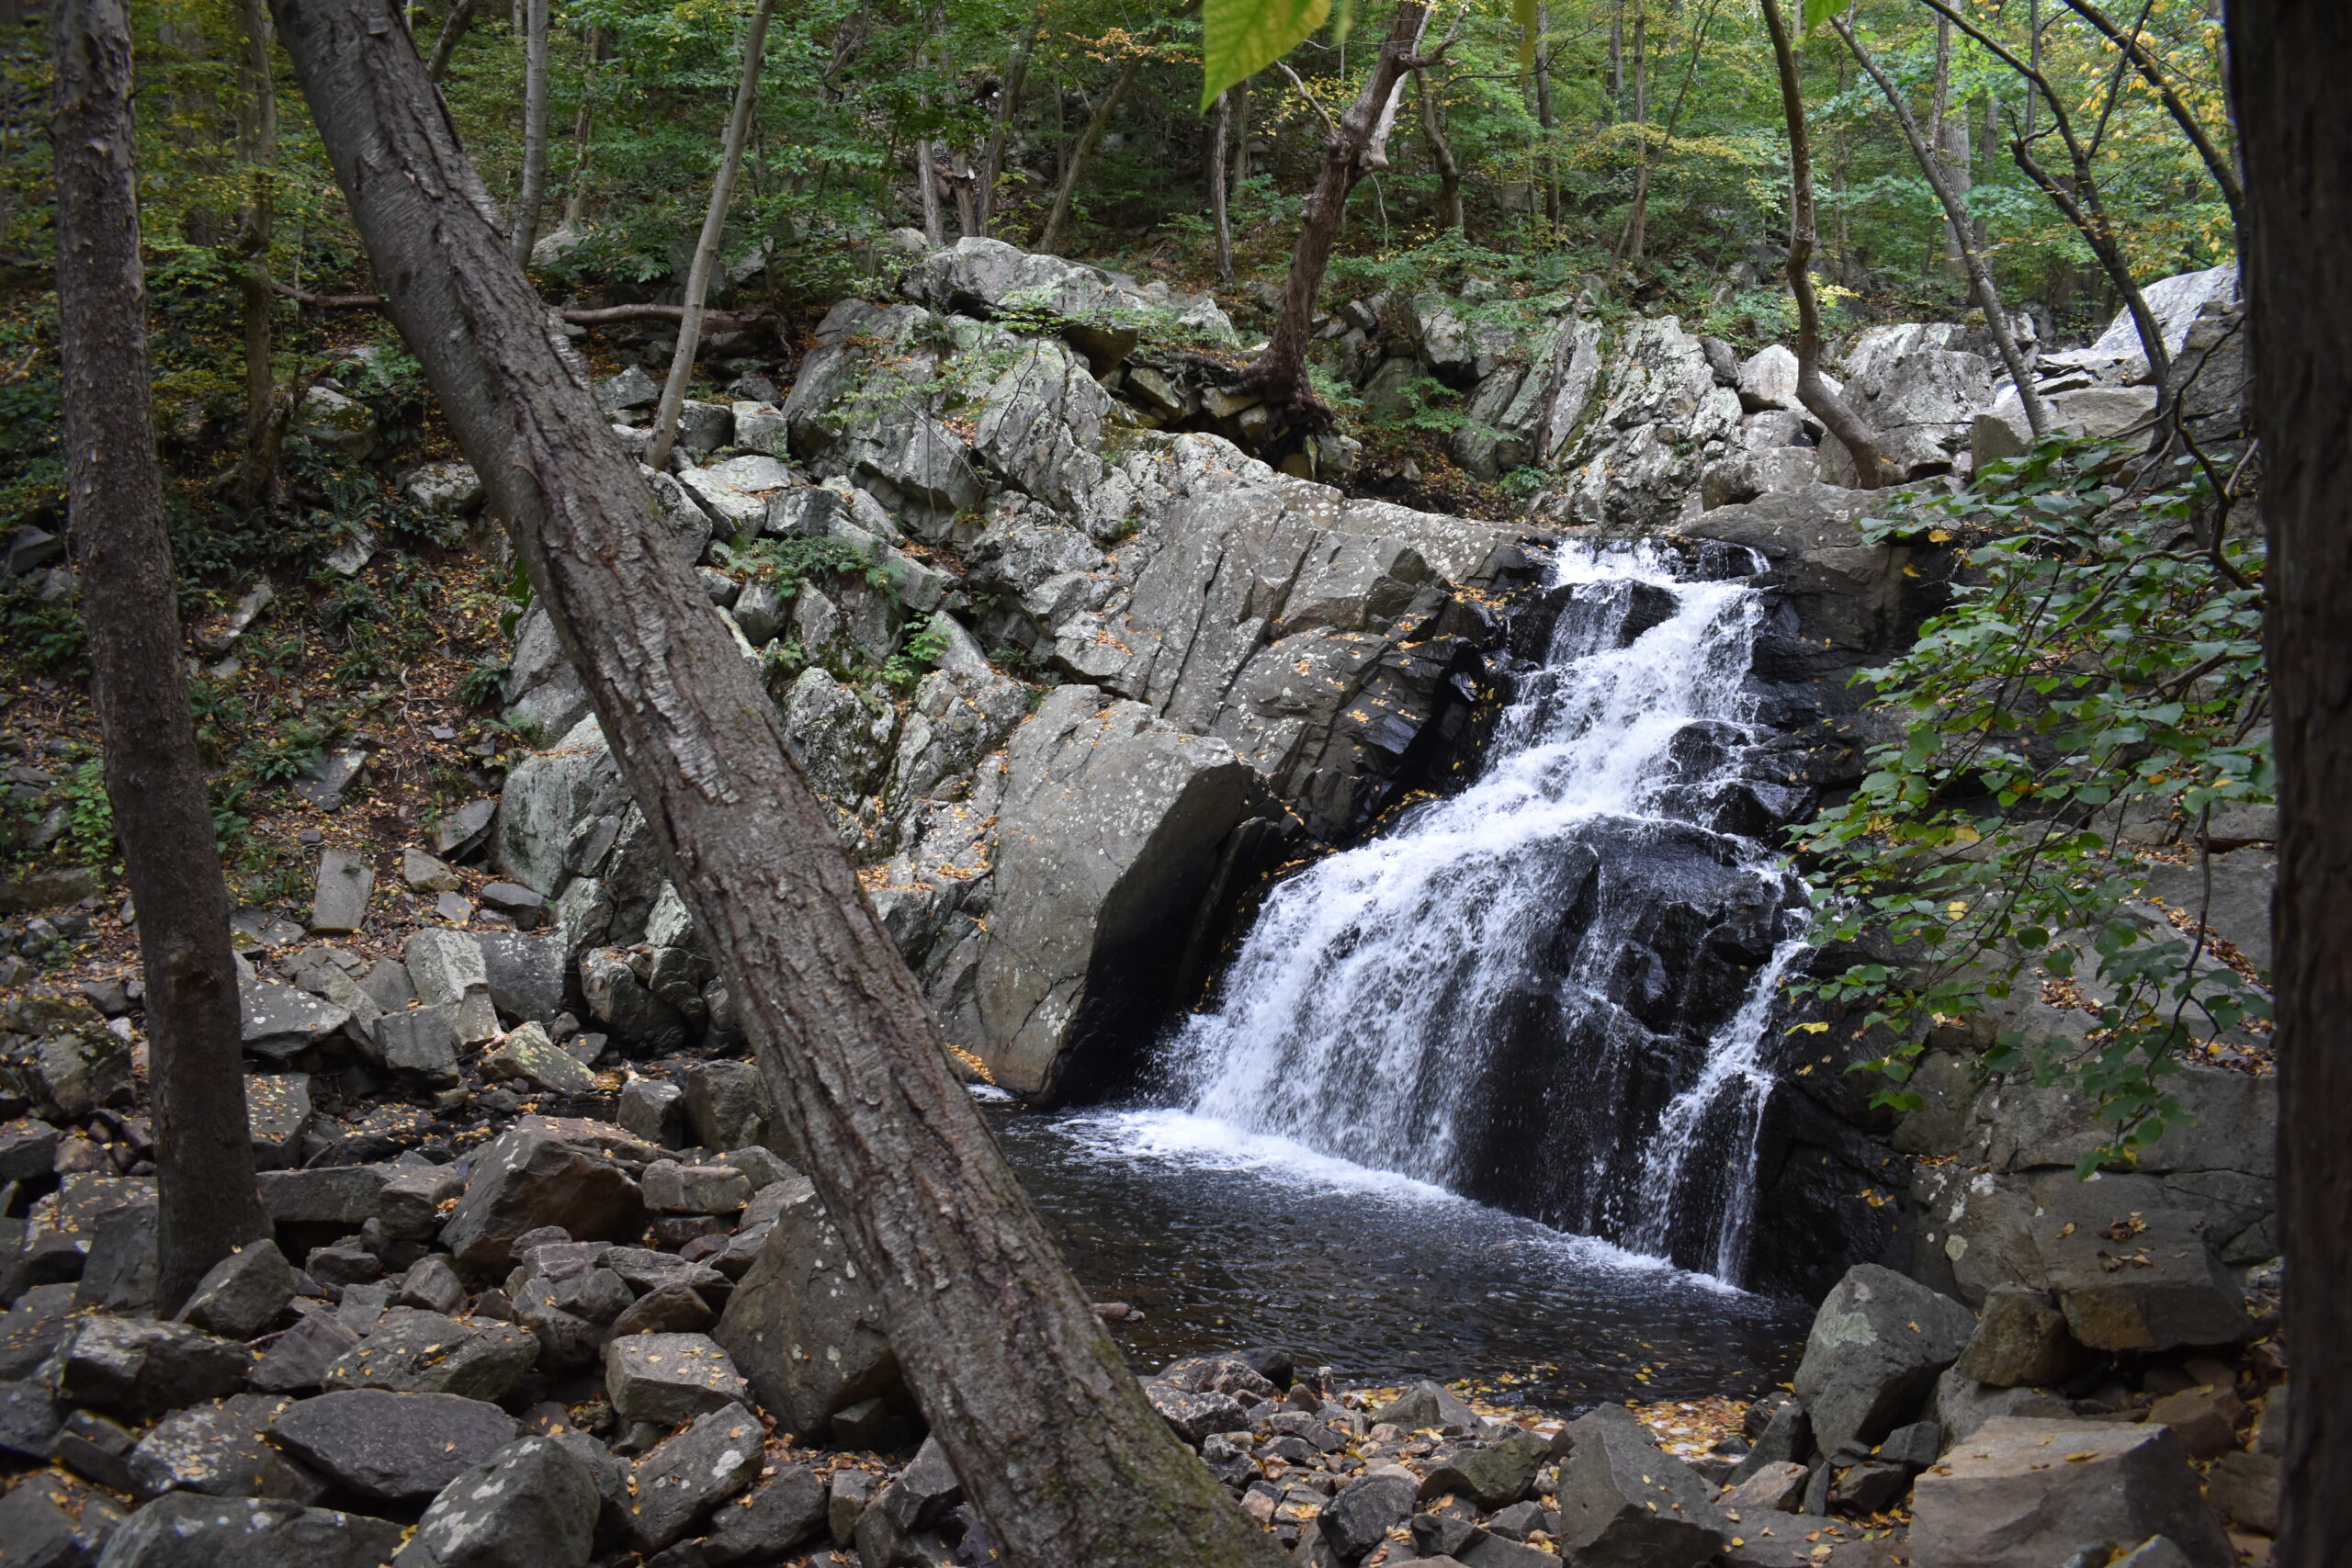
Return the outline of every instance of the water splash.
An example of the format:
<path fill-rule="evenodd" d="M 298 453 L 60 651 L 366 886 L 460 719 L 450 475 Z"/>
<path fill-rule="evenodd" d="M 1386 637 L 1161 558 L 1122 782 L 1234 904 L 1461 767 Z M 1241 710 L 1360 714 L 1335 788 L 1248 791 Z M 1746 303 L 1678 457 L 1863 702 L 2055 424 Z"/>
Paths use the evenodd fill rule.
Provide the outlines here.
<path fill-rule="evenodd" d="M 1746 682 L 1762 604 L 1744 582 L 1689 581 L 1655 548 L 1565 547 L 1553 581 L 1566 599 L 1547 652 L 1499 721 L 1485 773 L 1460 795 L 1416 807 L 1384 837 L 1321 862 L 1275 890 L 1228 975 L 1219 1008 L 1188 1021 L 1170 1051 L 1170 1071 L 1193 1115 L 1512 1209 L 1560 1226 L 1731 1279 L 1742 1266 L 1753 1208 L 1756 1134 L 1770 1083 L 1760 1051 L 1779 980 L 1794 956 L 1792 881 L 1771 852 L 1725 825 L 1766 808 L 1743 764 L 1758 736 Z"/>

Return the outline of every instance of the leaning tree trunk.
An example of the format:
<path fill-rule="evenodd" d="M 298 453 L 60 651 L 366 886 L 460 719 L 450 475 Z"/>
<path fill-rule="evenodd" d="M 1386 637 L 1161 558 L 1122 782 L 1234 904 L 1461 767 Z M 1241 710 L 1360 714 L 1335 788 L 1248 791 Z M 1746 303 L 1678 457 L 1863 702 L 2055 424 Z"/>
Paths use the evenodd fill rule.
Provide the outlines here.
<path fill-rule="evenodd" d="M 1419 0 L 1400 0 L 1374 64 L 1354 101 L 1339 120 L 1328 127 L 1316 184 L 1303 205 L 1300 228 L 1275 327 L 1265 347 L 1240 378 L 1242 385 L 1271 407 L 1320 408 L 1308 388 L 1306 357 L 1317 300 L 1351 192 L 1365 174 L 1386 166 L 1385 146 L 1406 73 L 1422 64 L 1417 52 L 1430 15 Z"/>
<path fill-rule="evenodd" d="M 2276 1562 L 2283 1568 L 2334 1568 L 2352 1560 L 2352 1143 L 2344 1136 L 2343 1108 L 2352 1101 L 2352 1053 L 2342 1022 L 2352 1010 L 2352 818 L 2340 806 L 2344 780 L 2352 774 L 2352 628 L 2343 610 L 2352 594 L 2352 123 L 2343 112 L 2344 84 L 2352 78 L 2352 11 L 2301 0 L 2232 0 L 2227 15 L 2231 85 L 2249 198 L 2243 256 L 2251 316 L 2255 421 L 2263 454 L 2262 505 L 2270 547 L 2267 614 L 2280 828 L 2275 901 L 2277 1026 L 2281 1096 L 2278 1159 L 2286 1259 L 2284 1336 L 2293 1367 Z"/>
<path fill-rule="evenodd" d="M 537 240 L 540 212 L 545 195 L 548 146 L 548 0 L 523 0 L 526 21 L 526 83 L 523 166 L 513 220 L 511 245 L 518 263 L 527 267 Z"/>
<path fill-rule="evenodd" d="M 1936 150 L 1928 142 L 1900 90 L 1869 53 L 1846 18 L 1833 14 L 1830 22 L 1863 70 L 1878 86 L 1890 106 L 1919 166 L 1947 213 L 1948 243 L 1955 249 L 1986 318 L 1999 353 L 2022 401 L 2032 432 L 2038 438 L 2050 433 L 2048 413 L 2001 303 L 1994 279 L 1974 239 L 1965 203 Z"/>
<path fill-rule="evenodd" d="M 764 38 L 775 0 L 759 0 L 748 25 L 743 66 L 722 147 L 722 155 L 704 223 L 690 265 L 676 344 L 658 410 L 647 461 L 658 471 L 666 468 L 697 350 L 711 270 L 723 237 L 726 218 L 748 134 L 762 67 Z"/>
<path fill-rule="evenodd" d="M 2047 173 L 2031 152 L 2027 136 L 2011 139 L 2011 154 L 2018 164 L 2084 238 L 2132 314 L 2161 399 L 2169 378 L 2169 351 L 2159 322 L 2135 281 L 2093 175 L 2090 151 L 2074 127 L 2064 105 L 2041 71 L 2038 59 L 2039 33 L 2034 37 L 2035 58 L 2022 59 L 1943 0 L 1921 0 L 2030 83 L 2029 115 L 2037 98 L 2049 104 L 2056 133 L 2069 152 L 2072 189 Z"/>
<path fill-rule="evenodd" d="M 1078 181 L 1087 159 L 1106 127 L 1113 113 L 1136 74 L 1145 57 L 1141 52 L 1130 52 L 1064 160 L 1056 197 L 1035 248 L 1041 253 L 1055 254 L 1067 221 Z"/>
<path fill-rule="evenodd" d="M 997 195 L 1003 166 L 1003 155 L 1024 90 L 1028 62 L 1043 24 L 1038 17 L 1034 17 L 1028 29 L 1017 44 L 1010 62 L 978 178 L 975 232 L 985 236 L 991 231 L 997 208 Z"/>
<path fill-rule="evenodd" d="M 456 0 L 437 37 L 428 68 L 428 78 L 436 85 L 443 81 L 456 48 L 469 28 L 480 0 Z"/>
<path fill-rule="evenodd" d="M 1786 265 L 1791 289 L 1799 310 L 1798 391 L 1800 400 L 1847 449 L 1855 466 L 1860 489 L 1880 489 L 1885 478 L 1873 433 L 1829 387 L 1819 367 L 1821 335 L 1819 307 L 1808 267 L 1815 243 L 1815 215 L 1805 113 L 1792 44 L 1778 0 L 1759 0 L 1773 47 L 1790 142 L 1792 186 L 1792 229 Z"/>
<path fill-rule="evenodd" d="M 501 243 L 494 209 L 425 80 L 390 0 L 277 0 L 284 39 L 390 310 L 514 540 L 592 699 L 622 773 L 662 844 L 669 875 L 713 947 L 771 1088 L 858 1268 L 882 1282 L 888 1334 L 934 1432 L 1005 1562 L 1027 1568 L 1273 1568 L 1281 1556 L 1146 1401 L 953 1071 L 932 1012 L 863 893 L 823 807 L 789 758 L 775 707 L 709 607 L 527 279 Z"/>
<path fill-rule="evenodd" d="M 134 902 L 144 978 L 158 1196 L 157 1303 L 165 1314 L 176 1309 L 209 1268 L 236 1247 L 271 1233 L 255 1184 L 243 1076 L 238 987 L 229 933 L 229 903 L 184 682 L 178 619 L 151 412 L 143 275 L 133 162 L 132 56 L 126 0 L 57 0 L 52 15 L 58 311 L 70 531 L 76 555 L 107 786 Z"/>

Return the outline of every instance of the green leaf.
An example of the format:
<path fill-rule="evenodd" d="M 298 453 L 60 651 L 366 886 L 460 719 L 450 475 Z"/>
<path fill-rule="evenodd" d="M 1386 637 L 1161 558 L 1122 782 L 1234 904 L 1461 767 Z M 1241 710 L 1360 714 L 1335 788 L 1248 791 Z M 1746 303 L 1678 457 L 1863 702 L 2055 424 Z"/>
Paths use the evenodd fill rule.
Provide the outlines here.
<path fill-rule="evenodd" d="M 1201 108 L 1204 113 L 1225 89 L 1276 62 L 1323 24 L 1329 12 L 1332 0 L 1204 0 L 1203 14 L 1204 77 Z"/>
<path fill-rule="evenodd" d="M 1532 73 L 1535 65 L 1539 28 L 1539 12 L 1538 0 L 1514 0 L 1514 16 L 1520 35 L 1520 62 L 1522 74 Z"/>
<path fill-rule="evenodd" d="M 1845 4 L 1847 0 L 1804 0 L 1804 27 L 1808 30 L 1815 28 L 1833 17 Z"/>

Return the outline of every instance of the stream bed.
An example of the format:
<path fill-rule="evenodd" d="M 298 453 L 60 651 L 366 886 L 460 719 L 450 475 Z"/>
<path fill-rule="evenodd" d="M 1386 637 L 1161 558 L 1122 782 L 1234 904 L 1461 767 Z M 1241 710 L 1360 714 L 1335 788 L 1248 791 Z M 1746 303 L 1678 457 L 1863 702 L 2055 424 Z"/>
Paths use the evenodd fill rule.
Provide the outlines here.
<path fill-rule="evenodd" d="M 1182 1355 L 1254 1345 L 1280 1345 L 1306 1366 L 1329 1365 L 1351 1386 L 1470 1378 L 1487 1385 L 1487 1397 L 1566 1415 L 1600 1403 L 1720 1395 L 1748 1399 L 1790 1378 L 1812 1314 L 1803 1304 L 1758 1295 L 1397 1176 L 1183 1111 L 1091 1109 L 1035 1112 L 994 1103 L 984 1107 L 1012 1165 L 1053 1226 L 1068 1261 L 1094 1301 L 1124 1301 L 1147 1315 L 1113 1330 L 1135 1367 L 1147 1373 Z"/>

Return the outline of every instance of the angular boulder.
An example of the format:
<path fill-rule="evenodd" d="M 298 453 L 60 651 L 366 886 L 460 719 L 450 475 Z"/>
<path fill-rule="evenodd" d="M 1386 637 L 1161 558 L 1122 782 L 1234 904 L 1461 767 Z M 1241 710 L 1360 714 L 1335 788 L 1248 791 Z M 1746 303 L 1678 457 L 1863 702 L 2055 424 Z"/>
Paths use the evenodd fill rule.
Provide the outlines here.
<path fill-rule="evenodd" d="M 275 1442 L 345 1488 L 367 1498 L 392 1500 L 432 1497 L 467 1469 L 488 1461 L 517 1437 L 514 1420 L 492 1404 L 451 1394 L 360 1389 L 328 1393 L 291 1405 L 277 1416 L 270 1430 Z"/>
<path fill-rule="evenodd" d="M 833 1413 L 867 1399 L 904 1394 L 898 1359 L 889 1344 L 879 1294 L 848 1256 L 846 1246 L 807 1178 L 796 1176 L 785 1183 L 776 1219 L 750 1270 L 736 1288 L 713 1334 L 748 1373 L 756 1400 L 784 1429 L 804 1439 L 823 1432 Z"/>
<path fill-rule="evenodd" d="M 1563 1429 L 1570 1447 L 1559 1489 L 1560 1539 L 1579 1568 L 1700 1568 L 1723 1547 L 1732 1529 L 1710 1499 L 1713 1489 L 1688 1466 L 1661 1450 L 1642 1426 L 1623 1406 L 1602 1405 Z"/>
<path fill-rule="evenodd" d="M 1316 1521 L 1326 1541 L 1342 1559 L 1354 1560 L 1385 1539 L 1388 1530 L 1410 1517 L 1421 1485 L 1419 1478 L 1402 1465 L 1391 1464 L 1369 1470 L 1343 1485 Z"/>
<path fill-rule="evenodd" d="M 673 1426 L 740 1403 L 747 1385 L 725 1349 L 710 1337 L 698 1334 L 644 1334 L 611 1341 L 605 1351 L 607 1395 L 615 1412 L 624 1419 Z"/>
<path fill-rule="evenodd" d="M 426 1509 L 412 1539 L 394 1562 L 396 1568 L 583 1568 L 589 1560 L 601 1500 L 590 1472 L 560 1442 L 537 1434 L 515 1441 L 489 1461 L 453 1478 Z"/>
<path fill-rule="evenodd" d="M 126 1461 L 135 1494 L 144 1501 L 175 1489 L 216 1496 L 261 1497 L 307 1504 L 316 1502 L 327 1490 L 326 1481 L 266 1441 L 265 1435 L 293 1402 L 281 1396 L 241 1394 L 171 1413 L 142 1436 Z"/>
<path fill-rule="evenodd" d="M 1817 1313 L 1794 1383 L 1794 1393 L 1806 1405 L 1816 1443 L 1830 1454 L 1850 1442 L 1871 1445 L 1915 1417 L 1932 1393 L 1938 1378 L 1964 1351 L 1977 1325 L 1973 1315 L 1961 1303 L 1884 1267 L 1867 1263 L 1852 1269 L 1829 1293 Z"/>
<path fill-rule="evenodd" d="M 59 1401 L 146 1421 L 176 1408 L 232 1393 L 242 1387 L 254 1359 L 247 1347 L 182 1325 L 147 1319 L 95 1315 L 76 1319 L 49 1361 L 46 1375 Z"/>
<path fill-rule="evenodd" d="M 327 1389 L 382 1389 L 399 1393 L 448 1393 L 492 1402 L 504 1395 L 537 1359 L 537 1344 L 530 1334 L 511 1325 L 483 1318 L 457 1319 L 411 1308 L 395 1308 L 385 1313 L 366 1337 L 330 1366 L 321 1381 Z"/>
<path fill-rule="evenodd" d="M 1166 975 L 1169 946 L 1188 935 L 1214 870 L 1216 847 L 1244 820 L 1260 813 L 1265 795 L 1255 773 L 1226 742 L 1183 734 L 1136 702 L 1110 700 L 1096 688 L 1072 685 L 1056 689 L 1012 740 L 1010 775 L 999 818 L 993 922 L 977 977 L 984 1057 L 996 1082 L 1022 1095 L 1049 1095 L 1062 1077 L 1066 1052 L 1092 1028 L 1124 1021 L 1106 1016 L 1151 991 L 1148 976 Z"/>
<path fill-rule="evenodd" d="M 636 1466 L 630 1489 L 629 1529 L 632 1541 L 644 1552 L 655 1552 L 680 1538 L 720 1504 L 747 1488 L 762 1469 L 765 1434 L 758 1419 L 741 1404 L 730 1404 L 699 1416 L 683 1431 L 661 1442 Z"/>
<path fill-rule="evenodd" d="M 280 1501 L 215 1498 L 175 1491 L 138 1509 L 113 1537 L 104 1560 L 109 1568 L 382 1568 L 399 1549 L 405 1531 L 397 1522 Z"/>
<path fill-rule="evenodd" d="M 2229 1568 L 2237 1555 L 2199 1491 L 2197 1477 L 2177 1436 L 2162 1426 L 1998 1418 L 1987 1422 L 1915 1483 L 1910 1541 L 1913 1568 L 2036 1568 L 2070 1560 L 2078 1553 L 2165 1535 L 2178 1546 L 2193 1568 Z"/>
<path fill-rule="evenodd" d="M 176 1320 L 230 1339 L 251 1340 L 272 1325 L 292 1300 L 299 1285 L 295 1272 L 273 1241 L 260 1240 L 236 1249 L 206 1273 L 178 1314 Z"/>
<path fill-rule="evenodd" d="M 2212 1251 L 2198 1217 L 2178 1209 L 2127 1212 L 2104 1225 L 2046 1213 L 2032 1223 L 2032 1240 L 2074 1339 L 2093 1348 L 2109 1350 L 2161 1350 L 2181 1346 L 2213 1346 L 2235 1341 L 2253 1331 L 2243 1292 Z"/>
<path fill-rule="evenodd" d="M 444 1228 L 443 1240 L 462 1266 L 483 1274 L 503 1269 L 512 1264 L 512 1242 L 530 1231 L 555 1225 L 580 1240 L 634 1240 L 644 1224 L 644 1207 L 636 1182 L 615 1163 L 550 1136 L 519 1128 L 501 1135 L 477 1156 L 473 1177 Z"/>

